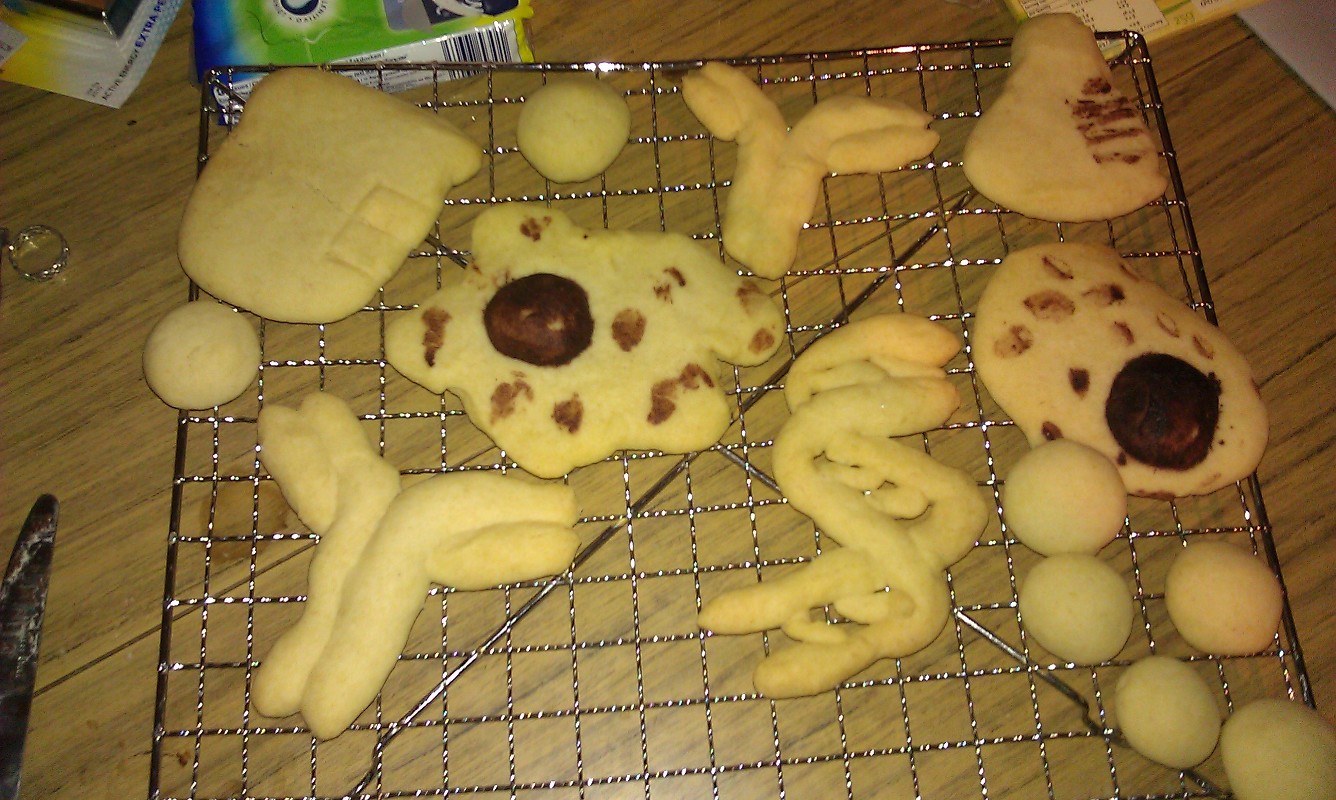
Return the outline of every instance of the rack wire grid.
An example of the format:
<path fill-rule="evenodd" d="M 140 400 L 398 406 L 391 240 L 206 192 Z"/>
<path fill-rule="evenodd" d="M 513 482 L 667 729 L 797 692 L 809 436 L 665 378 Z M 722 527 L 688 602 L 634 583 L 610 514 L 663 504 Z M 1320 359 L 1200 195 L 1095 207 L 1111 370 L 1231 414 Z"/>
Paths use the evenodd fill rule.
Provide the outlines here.
<path fill-rule="evenodd" d="M 1131 639 L 1116 660 L 1094 666 L 1063 663 L 1026 636 L 1017 606 L 1017 585 L 1039 558 L 1009 535 L 999 489 L 1027 445 L 974 372 L 969 342 L 973 306 L 1003 256 L 1015 248 L 1055 239 L 1108 243 L 1196 312 L 1216 320 L 1147 47 L 1135 33 L 1109 35 L 1116 84 L 1137 103 L 1158 140 L 1171 185 L 1163 199 L 1123 218 L 1087 224 L 1041 224 L 971 194 L 959 164 L 966 134 L 1007 78 L 1009 41 L 977 41 L 739 60 L 792 121 L 820 97 L 843 92 L 895 98 L 928 111 L 942 142 L 929 159 L 890 174 L 829 177 L 792 273 L 772 286 L 787 318 L 787 342 L 767 365 L 733 371 L 724 388 L 737 405 L 737 420 L 717 446 L 689 456 L 627 451 L 568 475 L 583 507 L 576 568 L 556 579 L 468 593 L 435 587 L 379 699 L 341 737 L 317 742 L 297 718 L 267 719 L 250 705 L 252 674 L 273 641 L 298 617 L 315 537 L 291 513 L 257 457 L 256 420 L 261 408 L 323 389 L 347 400 L 405 480 L 465 469 L 516 469 L 470 422 L 453 395 L 436 396 L 402 378 L 383 358 L 384 325 L 434 289 L 456 262 L 478 205 L 520 200 L 557 206 L 582 225 L 688 232 L 721 254 L 719 221 L 737 148 L 709 137 L 679 97 L 681 75 L 696 63 L 485 65 L 459 63 L 360 68 L 356 77 L 374 84 L 427 80 L 402 96 L 450 120 L 483 144 L 486 166 L 450 195 L 433 236 L 362 312 L 337 323 L 315 326 L 259 321 L 263 352 L 258 388 L 222 408 L 179 417 L 149 794 L 151 798 L 509 797 L 535 800 L 627 798 L 1172 798 L 1225 796 L 1218 754 L 1190 773 L 1155 765 L 1121 743 L 1111 690 L 1126 666 L 1151 653 L 1183 657 L 1215 690 L 1222 712 L 1261 695 L 1312 701 L 1289 607 L 1273 647 L 1255 656 L 1224 658 L 1194 651 L 1174 632 L 1162 599 L 1167 563 L 1192 540 L 1228 540 L 1261 554 L 1280 572 L 1256 478 L 1206 496 L 1166 501 L 1131 497 L 1126 528 L 1100 555 L 1124 576 L 1139 614 Z M 947 424 L 916 438 L 933 457 L 971 473 L 996 508 L 975 549 L 947 572 L 954 623 L 925 651 L 875 664 L 834 691 L 774 702 L 755 693 L 749 673 L 766 651 L 787 646 L 783 635 L 715 636 L 698 631 L 694 618 L 705 598 L 800 566 L 818 553 L 822 539 L 809 520 L 789 507 L 770 479 L 769 445 L 786 416 L 779 388 L 787 365 L 808 341 L 844 320 L 882 311 L 927 315 L 959 333 L 966 347 L 947 367 L 965 402 Z M 515 125 L 524 96 L 564 72 L 589 72 L 623 92 L 634 114 L 631 142 L 607 172 L 584 184 L 549 185 L 528 166 L 516 146 Z M 213 74 L 201 101 L 201 164 L 245 107 L 230 87 L 239 71 Z"/>

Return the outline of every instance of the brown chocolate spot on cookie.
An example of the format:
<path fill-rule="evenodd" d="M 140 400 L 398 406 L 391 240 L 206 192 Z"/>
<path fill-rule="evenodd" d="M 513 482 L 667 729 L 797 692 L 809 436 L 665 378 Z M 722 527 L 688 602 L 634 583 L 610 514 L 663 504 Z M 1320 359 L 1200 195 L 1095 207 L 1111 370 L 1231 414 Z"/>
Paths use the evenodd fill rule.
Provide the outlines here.
<path fill-rule="evenodd" d="M 493 422 L 510 416 L 515 410 L 517 402 L 521 399 L 533 400 L 533 392 L 531 386 L 519 376 L 513 382 L 497 384 L 490 398 L 491 410 L 491 418 Z"/>
<path fill-rule="evenodd" d="M 1021 355 L 1032 346 L 1034 339 L 1032 332 L 1024 326 L 1018 325 L 1013 325 L 1000 337 L 994 343 L 995 354 L 1000 358 L 1008 358 Z"/>
<path fill-rule="evenodd" d="M 1081 368 L 1071 368 L 1069 371 L 1069 382 L 1074 392 L 1080 397 L 1084 397 L 1089 390 L 1090 380 L 1088 370 Z"/>
<path fill-rule="evenodd" d="M 745 306 L 750 304 L 754 298 L 765 295 L 762 289 L 755 281 L 749 280 L 744 280 L 736 291 L 736 295 L 741 303 Z"/>
<path fill-rule="evenodd" d="M 757 353 L 767 352 L 774 344 L 775 340 L 774 334 L 770 331 L 765 329 L 758 329 L 750 341 L 749 348 L 752 352 Z"/>
<path fill-rule="evenodd" d="M 685 286 L 687 282 L 685 277 L 679 269 L 675 267 L 668 267 L 662 271 L 669 276 L 669 281 L 655 285 L 653 291 L 658 298 L 666 302 L 673 303 L 672 295 L 673 285 L 675 284 L 680 287 Z"/>
<path fill-rule="evenodd" d="M 645 332 L 646 324 L 646 319 L 640 311 L 629 307 L 618 312 L 612 323 L 612 336 L 614 340 L 623 351 L 628 352 L 635 348 L 642 340 Z"/>
<path fill-rule="evenodd" d="M 677 380 L 673 378 L 657 382 L 651 388 L 651 408 L 647 420 L 650 424 L 655 425 L 661 424 L 671 416 L 676 408 L 675 397 L 678 385 Z"/>
<path fill-rule="evenodd" d="M 679 389 L 693 390 L 704 386 L 713 388 L 715 384 L 713 379 L 705 369 L 696 363 L 689 363 L 682 370 L 678 376 L 657 382 L 651 388 L 651 409 L 647 419 L 650 424 L 657 425 L 667 420 L 676 411 L 676 399 Z"/>
<path fill-rule="evenodd" d="M 569 363 L 589 346 L 594 328 L 587 294 L 581 286 L 570 279 L 546 273 L 536 273 L 506 284 L 497 291 L 484 309 L 484 323 L 490 342 L 499 353 L 538 366 L 559 366 Z"/>
<path fill-rule="evenodd" d="M 698 364 L 694 363 L 689 363 L 683 369 L 678 378 L 679 382 L 687 389 L 698 389 L 702 384 L 713 389 L 714 383 L 712 378 L 706 370 Z"/>
<path fill-rule="evenodd" d="M 1198 335 L 1193 335 L 1193 341 L 1194 347 L 1199 354 L 1204 358 L 1210 360 L 1214 358 L 1214 351 L 1211 344 Z"/>
<path fill-rule="evenodd" d="M 1051 275 L 1061 280 L 1072 280 L 1074 276 L 1069 267 L 1064 263 L 1060 265 L 1057 260 L 1046 255 L 1042 257 L 1042 264 Z"/>
<path fill-rule="evenodd" d="M 1186 470 L 1202 462 L 1209 452 L 1219 418 L 1220 404 L 1220 385 L 1218 380 L 1201 372 L 1186 362 L 1164 353 L 1149 353 L 1129 361 L 1114 379 L 1106 404 L 1105 417 L 1114 438 L 1130 457 L 1154 467 L 1176 470 Z"/>
<path fill-rule="evenodd" d="M 1114 162 L 1119 162 L 1127 164 L 1134 164 L 1141 160 L 1142 155 L 1134 153 L 1124 153 L 1117 152 L 1110 154 L 1093 154 L 1094 160 L 1099 164 Z"/>
<path fill-rule="evenodd" d="M 1041 426 L 1041 434 L 1046 440 L 1051 441 L 1063 438 L 1062 432 L 1059 426 L 1050 421 L 1045 421 Z"/>
<path fill-rule="evenodd" d="M 1164 332 L 1171 337 L 1178 338 L 1180 334 L 1177 322 L 1165 312 L 1159 312 L 1156 316 L 1157 323 Z"/>
<path fill-rule="evenodd" d="M 1098 285 L 1083 292 L 1083 296 L 1089 298 L 1095 303 L 1102 306 L 1108 306 L 1121 302 L 1127 298 L 1125 292 L 1119 284 L 1112 283 Z"/>
<path fill-rule="evenodd" d="M 1043 290 L 1026 297 L 1023 302 L 1026 307 L 1038 320 L 1058 320 L 1071 316 L 1075 311 L 1075 304 L 1071 299 L 1062 293 L 1055 290 Z"/>
<path fill-rule="evenodd" d="M 445 328 L 452 316 L 442 308 L 433 306 L 424 310 L 422 318 L 426 328 L 422 341 L 425 362 L 430 367 L 435 366 L 436 354 L 444 344 Z"/>
<path fill-rule="evenodd" d="M 1120 451 L 1117 456 L 1115 460 L 1118 466 L 1124 466 L 1128 463 L 1127 453 Z"/>
<path fill-rule="evenodd" d="M 522 222 L 520 228 L 521 234 L 535 242 L 539 241 L 546 226 L 552 222 L 551 217 L 544 217 L 542 222 L 534 218 L 530 217 Z"/>
<path fill-rule="evenodd" d="M 553 406 L 552 418 L 556 424 L 573 434 L 577 432 L 581 426 L 583 414 L 583 404 L 577 393 L 568 400 L 557 403 Z"/>
<path fill-rule="evenodd" d="M 1108 80 L 1101 76 L 1100 77 L 1090 78 L 1083 84 L 1082 93 L 1088 95 L 1106 94 L 1112 91 L 1112 87 Z"/>
<path fill-rule="evenodd" d="M 1115 331 L 1123 340 L 1129 346 L 1135 342 L 1135 335 L 1131 328 L 1127 323 L 1120 321 L 1116 321 L 1112 323 Z"/>

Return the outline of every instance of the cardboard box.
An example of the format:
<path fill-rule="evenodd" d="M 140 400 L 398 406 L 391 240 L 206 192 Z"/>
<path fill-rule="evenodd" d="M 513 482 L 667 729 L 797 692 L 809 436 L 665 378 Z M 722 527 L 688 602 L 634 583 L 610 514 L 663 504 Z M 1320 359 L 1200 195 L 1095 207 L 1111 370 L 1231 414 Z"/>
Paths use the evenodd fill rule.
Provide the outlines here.
<path fill-rule="evenodd" d="M 523 21 L 533 14 L 528 0 L 196 0 L 194 28 L 196 67 L 201 81 L 209 68 L 224 67 L 342 63 L 385 63 L 457 61 L 517 62 L 534 60 L 526 40 Z M 385 73 L 383 88 L 395 92 L 433 79 L 430 73 L 422 72 Z M 243 74 L 230 88 L 244 97 L 259 76 Z"/>

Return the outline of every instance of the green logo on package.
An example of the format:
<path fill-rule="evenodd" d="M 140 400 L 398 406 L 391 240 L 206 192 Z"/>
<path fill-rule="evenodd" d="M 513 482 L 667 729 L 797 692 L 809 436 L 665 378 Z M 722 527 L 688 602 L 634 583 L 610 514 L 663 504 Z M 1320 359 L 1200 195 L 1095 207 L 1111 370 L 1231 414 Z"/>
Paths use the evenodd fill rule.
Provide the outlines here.
<path fill-rule="evenodd" d="M 324 20 L 335 5 L 329 0 L 269 0 L 268 4 L 273 15 L 275 22 L 301 30 L 306 31 L 316 23 Z"/>

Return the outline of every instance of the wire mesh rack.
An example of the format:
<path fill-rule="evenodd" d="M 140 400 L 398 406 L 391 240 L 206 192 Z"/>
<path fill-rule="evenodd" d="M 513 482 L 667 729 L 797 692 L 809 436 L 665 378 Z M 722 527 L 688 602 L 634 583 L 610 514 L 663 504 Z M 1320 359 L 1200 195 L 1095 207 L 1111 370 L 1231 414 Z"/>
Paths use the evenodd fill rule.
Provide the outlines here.
<path fill-rule="evenodd" d="M 1113 798 L 1225 797 L 1218 756 L 1189 773 L 1158 766 L 1122 744 L 1111 707 L 1112 686 L 1126 666 L 1152 652 L 1183 657 L 1215 688 L 1222 709 L 1264 695 L 1312 701 L 1290 612 L 1272 648 L 1255 656 L 1223 658 L 1192 651 L 1172 629 L 1162 598 L 1167 563 L 1189 540 L 1228 539 L 1261 554 L 1280 572 L 1256 479 L 1208 495 L 1167 501 L 1131 498 L 1126 528 L 1100 555 L 1125 576 L 1139 616 L 1131 639 L 1117 660 L 1093 666 L 1063 663 L 1024 635 L 1016 587 L 1039 558 L 1009 535 L 999 490 L 1026 444 L 975 374 L 969 346 L 972 307 L 1001 258 L 1012 249 L 1054 239 L 1107 243 L 1212 322 L 1213 308 L 1148 51 L 1139 36 L 1109 36 L 1116 84 L 1137 103 L 1158 140 L 1171 187 L 1162 200 L 1119 220 L 1056 225 L 1025 219 L 971 193 L 958 161 L 969 126 L 999 91 L 1008 67 L 1007 41 L 977 41 L 741 60 L 790 119 L 829 93 L 857 93 L 899 99 L 929 112 L 942 141 L 930 159 L 890 174 L 828 177 L 792 273 L 772 287 L 786 314 L 787 342 L 768 364 L 734 371 L 724 387 L 736 404 L 736 421 L 718 445 L 694 455 L 626 452 L 568 475 L 583 508 L 575 569 L 556 579 L 469 593 L 435 587 L 381 696 L 341 737 L 317 742 L 297 718 L 267 719 L 251 708 L 250 682 L 269 645 L 298 617 L 315 538 L 291 513 L 257 457 L 256 418 L 266 403 L 291 404 L 317 388 L 345 398 L 406 481 L 453 470 L 516 468 L 471 424 L 455 397 L 433 395 L 401 377 L 384 361 L 384 325 L 438 286 L 460 258 L 477 205 L 517 200 L 552 204 L 583 225 L 683 231 L 718 249 L 721 201 L 735 162 L 735 147 L 710 138 L 679 97 L 680 75 L 695 64 L 398 65 L 355 70 L 365 83 L 424 82 L 403 96 L 449 119 L 484 145 L 485 167 L 448 200 L 433 235 L 364 310 L 341 322 L 316 326 L 258 322 L 264 351 L 257 390 L 207 414 L 182 414 L 178 426 L 149 797 L 154 798 L 498 797 L 525 798 Z M 795 354 L 822 332 L 851 318 L 888 310 L 928 315 L 958 332 L 967 346 L 947 367 L 965 402 L 948 423 L 917 438 L 933 457 L 970 472 L 996 508 L 976 548 L 947 573 L 954 621 L 932 646 L 910 657 L 878 663 L 832 692 L 774 702 L 754 692 L 749 672 L 767 650 L 785 647 L 782 634 L 713 637 L 698 630 L 694 618 L 704 598 L 805 564 L 820 550 L 821 534 L 786 503 L 770 477 L 769 446 L 786 413 L 778 389 Z M 590 71 L 624 93 L 633 112 L 632 141 L 606 173 L 581 185 L 547 184 L 519 155 L 514 128 L 524 96 L 557 73 Z M 245 108 L 231 86 L 241 70 L 211 75 L 201 102 L 201 164 Z"/>

